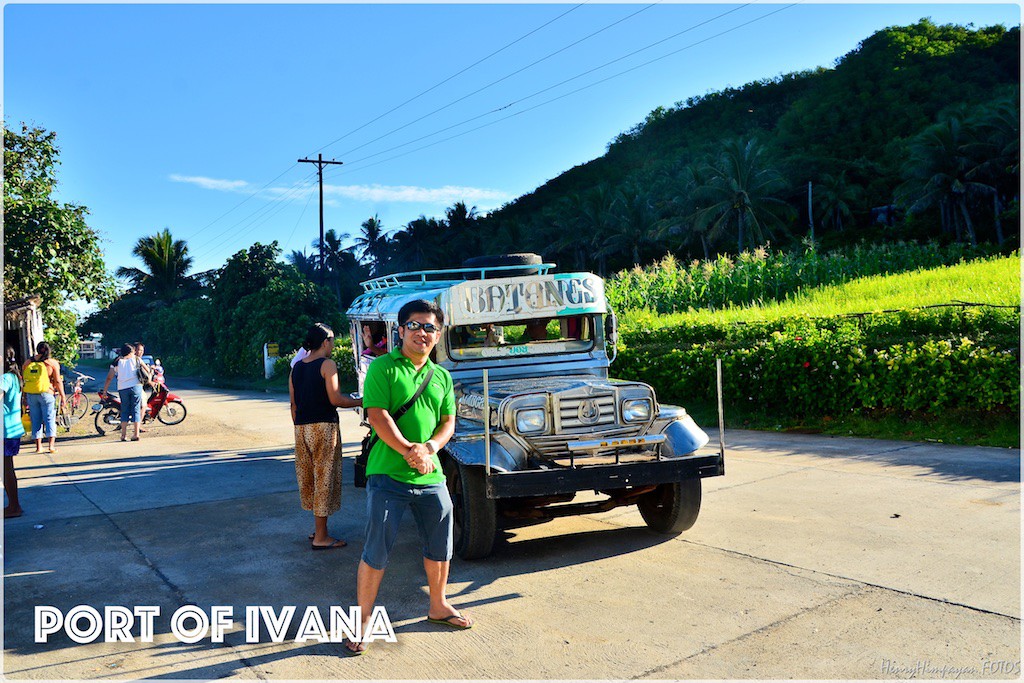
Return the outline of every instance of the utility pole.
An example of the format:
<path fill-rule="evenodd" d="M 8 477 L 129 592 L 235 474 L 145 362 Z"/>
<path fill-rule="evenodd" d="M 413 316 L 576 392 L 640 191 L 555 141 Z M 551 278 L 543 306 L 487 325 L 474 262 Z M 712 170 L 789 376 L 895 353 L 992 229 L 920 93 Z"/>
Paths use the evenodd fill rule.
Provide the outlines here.
<path fill-rule="evenodd" d="M 317 165 L 319 188 L 319 224 L 320 246 L 320 272 L 319 279 L 322 286 L 324 283 L 325 261 L 324 252 L 324 230 L 323 207 L 323 177 L 322 173 L 324 166 L 334 164 L 342 166 L 343 162 L 331 160 L 326 161 L 322 159 L 322 154 L 318 154 L 317 159 L 297 159 L 301 163 L 313 163 Z"/>

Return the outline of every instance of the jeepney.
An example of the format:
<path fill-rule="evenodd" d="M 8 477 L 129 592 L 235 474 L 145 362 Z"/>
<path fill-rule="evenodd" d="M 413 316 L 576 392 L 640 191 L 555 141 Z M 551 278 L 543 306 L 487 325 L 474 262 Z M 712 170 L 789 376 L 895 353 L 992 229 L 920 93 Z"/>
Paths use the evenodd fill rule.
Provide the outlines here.
<path fill-rule="evenodd" d="M 466 560 L 490 555 L 498 530 L 568 515 L 593 513 L 635 503 L 649 528 L 669 535 L 684 531 L 696 523 L 701 503 L 701 478 L 724 475 L 724 444 L 708 448 L 709 437 L 681 407 L 658 403 L 655 388 L 643 383 L 609 378 L 609 367 L 615 356 L 616 320 L 605 299 L 603 279 L 589 272 L 554 273 L 555 264 L 535 262 L 524 265 L 522 255 L 469 260 L 473 267 L 391 274 L 362 282 L 364 292 L 348 308 L 357 369 L 367 363 L 361 327 L 372 326 L 386 337 L 388 351 L 398 344 L 397 313 L 411 299 L 433 299 L 445 314 L 444 328 L 432 358 L 452 374 L 457 406 L 455 435 L 439 455 L 454 505 L 456 553 Z"/>

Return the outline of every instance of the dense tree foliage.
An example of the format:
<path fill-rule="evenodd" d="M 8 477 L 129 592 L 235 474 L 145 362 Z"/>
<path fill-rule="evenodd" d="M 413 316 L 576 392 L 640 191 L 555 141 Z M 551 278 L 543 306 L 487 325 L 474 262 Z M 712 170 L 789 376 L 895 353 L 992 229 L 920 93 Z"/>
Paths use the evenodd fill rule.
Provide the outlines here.
<path fill-rule="evenodd" d="M 279 261 L 280 251 L 275 242 L 269 245 L 256 244 L 231 256 L 223 267 L 208 276 L 203 287 L 188 287 L 188 296 L 176 296 L 170 305 L 148 306 L 147 279 L 143 279 L 105 309 L 89 317 L 82 325 L 83 332 L 103 334 L 106 346 L 115 347 L 126 341 L 144 340 L 151 351 L 164 357 L 165 364 L 179 371 L 207 373 L 223 376 L 256 378 L 262 375 L 262 348 L 264 343 L 277 342 L 283 350 L 297 349 L 312 322 L 322 321 L 339 329 L 343 323 L 335 293 L 318 285 L 297 268 Z M 179 292 L 186 291 L 185 285 L 179 285 Z"/>
<path fill-rule="evenodd" d="M 925 19 L 911 26 L 889 28 L 875 33 L 831 67 L 790 74 L 688 99 L 670 108 L 660 107 L 609 144 L 606 155 L 576 167 L 483 218 L 459 202 L 440 219 L 421 216 L 388 237 L 376 216 L 368 221 L 358 242 L 361 261 L 375 273 L 454 266 L 467 257 L 492 252 L 533 250 L 571 267 L 593 269 L 603 274 L 672 254 L 686 259 L 749 249 L 770 242 L 783 247 L 809 236 L 832 247 L 868 240 L 928 239 L 1000 242 L 1016 239 L 1019 201 L 1019 29 L 940 26 Z"/>
<path fill-rule="evenodd" d="M 113 282 L 106 272 L 98 234 L 86 224 L 87 208 L 76 204 L 58 202 L 53 196 L 56 188 L 59 153 L 54 132 L 22 124 L 20 132 L 12 131 L 5 124 L 3 129 L 4 147 L 4 256 L 3 289 L 6 301 L 34 294 L 40 295 L 47 338 L 53 343 L 55 356 L 63 362 L 71 362 L 77 357 L 78 345 L 74 315 L 67 306 L 69 301 L 78 300 L 104 303 L 113 295 Z"/>

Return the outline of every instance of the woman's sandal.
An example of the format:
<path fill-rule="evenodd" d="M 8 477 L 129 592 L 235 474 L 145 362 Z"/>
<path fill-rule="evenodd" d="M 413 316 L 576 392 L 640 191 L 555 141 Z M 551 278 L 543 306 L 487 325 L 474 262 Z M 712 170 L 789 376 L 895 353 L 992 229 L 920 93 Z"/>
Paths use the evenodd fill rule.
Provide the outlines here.
<path fill-rule="evenodd" d="M 467 630 L 473 627 L 475 622 L 470 618 L 466 617 L 459 613 L 456 613 L 444 618 L 433 618 L 428 615 L 427 620 L 430 623 L 441 625 L 460 630 Z M 467 622 L 465 625 L 458 623 L 454 620 L 462 620 Z"/>

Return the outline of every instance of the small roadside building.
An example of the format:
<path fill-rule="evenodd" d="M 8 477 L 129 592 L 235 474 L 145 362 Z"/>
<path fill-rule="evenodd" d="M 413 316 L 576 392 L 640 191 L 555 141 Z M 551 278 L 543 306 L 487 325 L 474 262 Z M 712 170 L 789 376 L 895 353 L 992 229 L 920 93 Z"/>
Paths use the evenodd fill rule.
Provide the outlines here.
<path fill-rule="evenodd" d="M 43 340 L 43 324 L 42 317 L 39 307 L 42 299 L 37 295 L 31 295 L 20 299 L 11 301 L 4 301 L 4 344 L 13 348 L 18 362 L 23 363 L 31 354 L 35 353 L 36 344 Z"/>
<path fill-rule="evenodd" d="M 79 355 L 81 358 L 102 359 L 105 357 L 104 350 L 98 335 L 93 335 L 88 338 L 79 340 Z"/>

